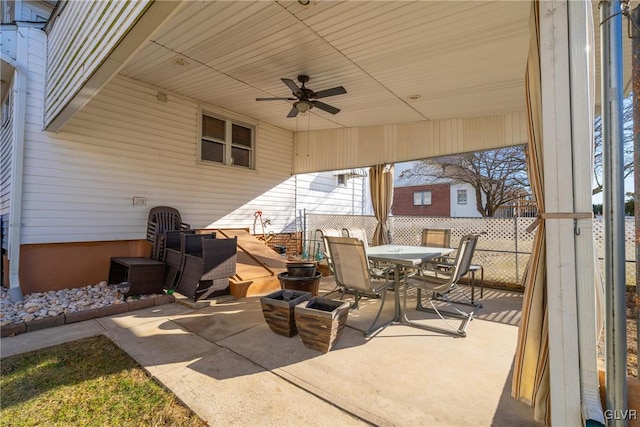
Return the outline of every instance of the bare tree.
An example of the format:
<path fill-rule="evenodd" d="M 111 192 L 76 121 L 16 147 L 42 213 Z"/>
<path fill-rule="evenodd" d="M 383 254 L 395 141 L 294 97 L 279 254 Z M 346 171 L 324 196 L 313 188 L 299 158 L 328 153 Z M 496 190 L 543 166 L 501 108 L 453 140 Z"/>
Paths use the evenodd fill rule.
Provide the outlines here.
<path fill-rule="evenodd" d="M 634 150 L 633 138 L 633 107 L 632 94 L 623 100 L 623 115 L 622 119 L 623 129 L 624 151 L 624 177 L 625 179 L 633 173 L 634 167 L 633 148 Z M 602 147 L 603 143 L 602 138 L 602 116 L 597 116 L 594 123 L 594 176 L 595 180 L 592 194 L 597 194 L 603 191 L 602 177 L 603 167 Z"/>
<path fill-rule="evenodd" d="M 468 183 L 474 188 L 476 197 L 476 208 L 483 217 L 493 217 L 498 207 L 522 198 L 530 193 L 528 189 L 529 185 L 526 170 L 526 159 L 524 146 L 516 146 L 495 150 L 462 154 L 423 160 L 417 163 L 411 168 L 401 172 L 400 177 L 415 182 L 424 177 L 429 177 L 436 180 L 444 180 L 455 183 Z"/>

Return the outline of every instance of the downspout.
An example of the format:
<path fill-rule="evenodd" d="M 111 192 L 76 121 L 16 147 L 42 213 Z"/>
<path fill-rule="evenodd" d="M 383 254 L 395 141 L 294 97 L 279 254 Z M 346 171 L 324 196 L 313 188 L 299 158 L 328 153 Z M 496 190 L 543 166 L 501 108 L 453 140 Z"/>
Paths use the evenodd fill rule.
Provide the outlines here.
<path fill-rule="evenodd" d="M 593 127 L 585 124 L 593 124 L 595 99 L 595 62 L 593 21 L 590 2 L 567 2 L 570 34 L 569 43 L 570 48 L 571 114 L 573 185 L 573 213 L 591 213 L 592 209 L 591 179 L 593 168 Z M 575 264 L 577 310 L 578 344 L 582 416 L 586 426 L 605 426 L 605 421 L 600 396 L 596 351 L 599 331 L 596 292 L 602 285 L 595 275 L 600 273 L 594 264 L 593 218 L 574 218 Z M 590 47 L 588 52 L 584 46 Z"/>
<path fill-rule="evenodd" d="M 8 241 L 9 251 L 9 296 L 12 303 L 24 300 L 21 289 L 19 277 L 20 255 L 23 172 L 24 148 L 24 131 L 26 116 L 27 72 L 25 68 L 13 59 L 4 55 L 0 51 L 0 59 L 13 67 L 15 71 L 13 131 L 12 170 L 11 193 L 11 202 L 9 212 L 9 237 Z"/>

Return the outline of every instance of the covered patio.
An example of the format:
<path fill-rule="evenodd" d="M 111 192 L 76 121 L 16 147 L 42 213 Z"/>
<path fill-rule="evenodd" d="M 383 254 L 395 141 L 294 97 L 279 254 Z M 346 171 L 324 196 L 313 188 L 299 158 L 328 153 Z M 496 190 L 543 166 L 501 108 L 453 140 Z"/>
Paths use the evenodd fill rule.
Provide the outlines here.
<path fill-rule="evenodd" d="M 127 331 L 113 337 L 153 372 L 171 379 L 177 362 L 204 379 L 225 377 L 225 366 L 199 362 L 209 351 L 250 360 L 246 372 L 271 370 L 290 383 L 297 377 L 316 396 L 344 402 L 340 379 L 352 375 L 362 381 L 374 373 L 421 372 L 420 388 L 409 389 L 411 377 L 386 383 L 410 409 L 396 415 L 427 417 L 386 420 L 393 424 L 457 422 L 439 409 L 443 402 L 480 402 L 473 412 L 457 413 L 469 424 L 491 424 L 500 407 L 514 408 L 518 399 L 535 407 L 535 419 L 559 425 L 602 421 L 596 365 L 596 298 L 591 223 L 592 127 L 600 77 L 594 62 L 598 56 L 599 1 L 332 2 L 302 0 L 239 2 L 211 1 L 61 2 L 44 28 L 25 30 L 15 58 L 3 52 L 2 61 L 14 68 L 14 109 L 10 188 L 7 213 L 9 277 L 13 297 L 20 298 L 22 278 L 31 270 L 57 279 L 86 267 L 84 278 L 103 272 L 110 256 L 143 255 L 147 204 L 176 206 L 194 228 L 250 227 L 253 213 L 266 205 L 275 207 L 273 226 L 284 230 L 296 222 L 297 203 L 291 184 L 296 174 L 366 167 L 527 143 L 532 190 L 540 211 L 531 266 L 527 273 L 521 327 L 477 319 L 465 341 L 411 333 L 407 340 L 421 346 L 405 349 L 408 359 L 395 364 L 394 334 L 402 328 L 390 328 L 367 344 L 349 332 L 335 354 L 354 353 L 354 361 L 323 392 L 316 382 L 332 368 L 320 358 L 279 353 L 280 348 L 258 349 L 265 331 L 255 307 L 239 313 L 255 313 L 248 325 L 241 317 L 213 316 L 199 326 L 185 327 L 207 315 L 200 310 L 163 315 L 147 312 L 150 329 L 126 316 L 103 322 L 107 330 Z M 395 415 L 383 392 L 361 382 L 366 397 L 352 391 L 343 406 L 368 412 L 380 407 Z M 199 342 L 192 347 L 165 344 L 197 353 L 161 360 L 166 353 L 156 347 L 164 336 L 186 336 Z M 321 102 L 294 86 L 306 82 L 317 92 L 343 87 Z M 463 376 L 432 374 L 454 355 L 461 358 L 452 365 Z M 479 376 L 469 387 L 468 375 L 484 375 L 494 363 L 500 365 L 493 378 Z M 443 349 L 431 363 L 420 363 L 430 347 Z M 625 386 L 617 368 L 607 391 Z M 211 393 L 195 405 L 203 409 L 223 393 Z M 376 351 L 361 351 L 385 343 L 387 356 L 379 359 Z M 89 246 L 100 251 L 100 262 L 83 249 Z M 452 345 L 424 346 L 423 338 Z M 433 391 L 460 393 L 436 399 Z M 314 377 L 296 369 L 304 361 Z M 628 78 L 613 85 L 621 92 Z M 283 399 L 272 408 L 287 410 Z M 474 334 L 476 323 L 488 328 Z M 604 24 L 621 23 L 618 15 Z M 24 281 L 24 289 L 41 283 Z M 271 357 L 295 356 L 286 362 Z M 240 125 L 240 142 L 233 138 Z M 514 365 L 513 384 L 508 375 Z"/>
<path fill-rule="evenodd" d="M 284 426 L 371 425 L 386 426 L 443 425 L 477 426 L 486 425 L 535 426 L 531 408 L 510 398 L 510 384 L 523 294 L 489 289 L 485 293 L 484 306 L 469 326 L 467 338 L 462 339 L 399 325 L 391 325 L 368 341 L 356 330 L 346 328 L 333 349 L 326 354 L 305 347 L 298 335 L 289 338 L 274 334 L 265 323 L 258 297 L 223 300 L 191 307 L 176 303 L 2 339 L 2 357 L 86 336 L 105 333 L 197 414 L 212 425 L 272 425 Z M 348 325 L 358 326 L 371 320 L 380 299 L 362 300 L 360 310 L 349 312 Z M 335 286 L 332 277 L 324 277 L 321 284 L 321 295 Z M 427 314 L 415 312 L 411 315 L 424 318 L 420 322 L 438 322 Z M 392 305 L 387 305 L 383 316 L 392 317 Z"/>

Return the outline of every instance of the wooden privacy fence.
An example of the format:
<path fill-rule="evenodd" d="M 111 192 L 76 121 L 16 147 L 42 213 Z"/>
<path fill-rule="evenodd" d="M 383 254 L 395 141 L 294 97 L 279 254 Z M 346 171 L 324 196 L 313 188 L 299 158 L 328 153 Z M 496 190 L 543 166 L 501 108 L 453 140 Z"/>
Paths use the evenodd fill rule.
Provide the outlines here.
<path fill-rule="evenodd" d="M 533 233 L 527 233 L 526 228 L 536 219 L 531 217 L 489 218 L 456 218 L 436 217 L 392 216 L 388 222 L 392 242 L 398 244 L 419 245 L 422 228 L 448 228 L 452 229 L 451 244 L 455 249 L 461 237 L 469 233 L 486 232 L 478 241 L 473 262 L 483 265 L 485 282 L 501 286 L 516 287 L 520 285 L 531 251 L 533 240 Z M 309 214 L 307 221 L 307 233 L 308 251 L 311 257 L 316 253 L 317 243 L 322 243 L 315 230 L 325 228 L 334 228 L 338 229 L 354 227 L 365 229 L 370 240 L 377 222 L 373 216 L 334 215 L 323 215 Z M 627 285 L 635 285 L 635 246 L 634 242 L 635 226 L 633 217 L 625 220 L 625 244 Z M 604 271 L 603 259 L 604 225 L 602 218 L 594 218 L 593 223 L 593 231 L 596 251 L 600 261 L 600 270 Z"/>

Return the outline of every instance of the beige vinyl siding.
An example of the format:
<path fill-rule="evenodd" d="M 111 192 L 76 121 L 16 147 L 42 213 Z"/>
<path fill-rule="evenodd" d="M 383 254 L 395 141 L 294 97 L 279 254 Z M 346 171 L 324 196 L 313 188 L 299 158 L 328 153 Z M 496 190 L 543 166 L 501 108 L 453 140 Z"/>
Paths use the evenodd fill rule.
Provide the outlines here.
<path fill-rule="evenodd" d="M 293 133 L 262 123 L 258 123 L 256 145 L 256 170 L 220 165 L 198 164 L 197 159 L 197 133 L 198 104 L 192 100 L 168 94 L 168 103 L 157 101 L 157 90 L 123 77 L 116 77 L 57 133 L 40 131 L 37 123 L 28 123 L 23 204 L 23 243 L 37 243 L 140 239 L 145 237 L 148 212 L 151 207 L 161 205 L 174 206 L 182 212 L 183 220 L 198 228 L 222 226 L 251 228 L 255 211 L 262 210 L 272 221 L 271 231 L 278 232 L 295 222 L 295 184 L 291 177 L 293 141 Z M 146 206 L 133 205 L 133 196 L 146 198 Z"/>
<path fill-rule="evenodd" d="M 144 0 L 138 1 L 71 1 L 66 4 L 49 33 L 48 56 L 47 102 L 44 122 L 49 124 L 74 97 L 126 34 L 132 24 L 141 17 L 151 2 Z"/>
<path fill-rule="evenodd" d="M 528 137 L 527 132 L 526 116 L 523 112 L 498 116 L 474 118 L 438 120 L 364 127 L 321 130 L 296 133 L 294 164 L 294 173 L 301 173 L 348 168 L 365 167 L 382 163 L 393 163 L 479 150 L 491 149 L 526 143 Z"/>

